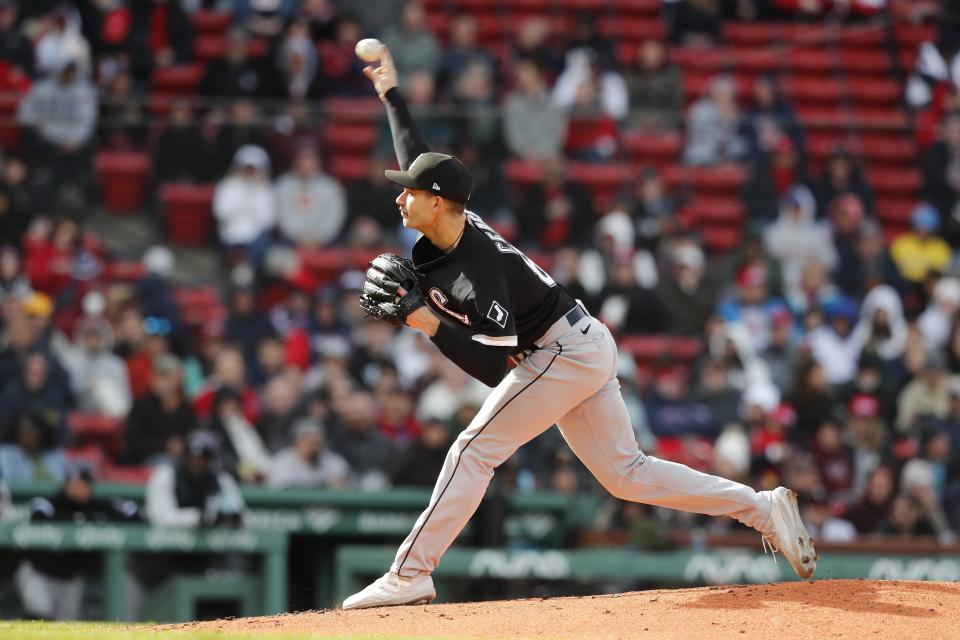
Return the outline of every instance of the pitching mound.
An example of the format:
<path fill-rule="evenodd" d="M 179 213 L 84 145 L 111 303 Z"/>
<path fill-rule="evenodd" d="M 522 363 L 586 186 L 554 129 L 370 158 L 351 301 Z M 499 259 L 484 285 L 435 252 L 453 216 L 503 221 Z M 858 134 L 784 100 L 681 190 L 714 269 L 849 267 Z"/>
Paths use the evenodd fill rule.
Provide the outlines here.
<path fill-rule="evenodd" d="M 900 581 L 823 580 L 808 582 L 636 592 L 617 595 L 417 606 L 353 611 L 326 611 L 168 626 L 164 630 L 208 631 L 269 634 L 315 634 L 320 637 L 419 638 L 510 638 L 599 639 L 654 638 L 658 639 L 733 638 L 772 640 L 823 638 L 956 638 L 960 609 L 960 584 Z"/>

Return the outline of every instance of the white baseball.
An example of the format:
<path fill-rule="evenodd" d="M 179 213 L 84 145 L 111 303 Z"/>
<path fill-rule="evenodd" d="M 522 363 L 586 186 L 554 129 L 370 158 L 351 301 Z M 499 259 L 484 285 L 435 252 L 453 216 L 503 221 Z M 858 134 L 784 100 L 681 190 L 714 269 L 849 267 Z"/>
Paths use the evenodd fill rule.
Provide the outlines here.
<path fill-rule="evenodd" d="M 367 62 L 379 61 L 384 44 L 376 38 L 367 38 L 359 41 L 355 47 L 355 54 L 361 59 Z"/>

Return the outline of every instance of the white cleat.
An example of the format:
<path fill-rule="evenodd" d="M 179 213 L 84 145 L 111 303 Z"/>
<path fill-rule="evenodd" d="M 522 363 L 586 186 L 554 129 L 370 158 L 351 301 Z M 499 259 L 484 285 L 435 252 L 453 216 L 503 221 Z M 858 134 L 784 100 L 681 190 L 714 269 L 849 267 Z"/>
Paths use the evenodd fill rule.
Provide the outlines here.
<path fill-rule="evenodd" d="M 424 604 L 429 604 L 437 597 L 430 574 L 421 574 L 412 578 L 405 578 L 393 573 L 386 573 L 361 591 L 345 599 L 342 608 L 345 610 L 389 606 Z"/>
<path fill-rule="evenodd" d="M 797 503 L 797 493 L 781 486 L 770 492 L 771 500 L 771 514 L 763 531 L 761 531 L 764 550 L 769 545 L 776 560 L 776 552 L 781 552 L 795 570 L 799 577 L 807 579 L 814 575 L 818 558 L 814 546 L 815 541 L 811 538 L 801 520 Z"/>

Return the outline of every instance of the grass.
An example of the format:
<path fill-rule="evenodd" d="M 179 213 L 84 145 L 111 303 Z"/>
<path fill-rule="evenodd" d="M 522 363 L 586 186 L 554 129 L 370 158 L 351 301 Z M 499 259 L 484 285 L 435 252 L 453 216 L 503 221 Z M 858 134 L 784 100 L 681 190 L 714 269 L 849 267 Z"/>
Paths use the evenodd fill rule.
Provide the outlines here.
<path fill-rule="evenodd" d="M 184 640 L 276 640 L 325 640 L 325 637 L 309 634 L 292 634 L 228 633 L 209 631 L 186 632 L 182 631 L 164 633 L 149 625 L 139 624 L 89 623 L 62 623 L 18 621 L 0 621 L 0 640 L 154 640 L 159 636 Z M 379 640 L 373 636 L 356 636 L 346 640 Z M 342 636 L 337 640 L 345 640 Z"/>

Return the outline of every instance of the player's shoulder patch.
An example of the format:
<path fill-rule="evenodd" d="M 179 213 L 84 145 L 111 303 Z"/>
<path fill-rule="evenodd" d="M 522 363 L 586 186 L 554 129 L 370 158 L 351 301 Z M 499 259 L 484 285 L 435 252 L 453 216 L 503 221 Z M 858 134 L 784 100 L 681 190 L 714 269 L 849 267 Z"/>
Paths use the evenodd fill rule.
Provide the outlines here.
<path fill-rule="evenodd" d="M 498 302 L 494 300 L 491 305 L 486 317 L 502 328 L 505 328 L 509 312 Z"/>

